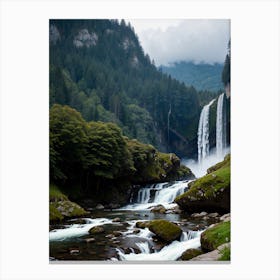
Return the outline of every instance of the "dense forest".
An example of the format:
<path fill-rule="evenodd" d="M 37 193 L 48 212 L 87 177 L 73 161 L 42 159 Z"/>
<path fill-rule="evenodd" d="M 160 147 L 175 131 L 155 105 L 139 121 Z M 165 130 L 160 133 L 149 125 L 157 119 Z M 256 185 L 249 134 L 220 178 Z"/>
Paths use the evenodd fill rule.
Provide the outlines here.
<path fill-rule="evenodd" d="M 145 54 L 131 25 L 123 20 L 78 20 L 50 20 L 50 108 L 55 104 L 67 105 L 79 111 L 86 121 L 95 121 L 114 122 L 120 127 L 125 135 L 130 138 L 135 138 L 144 143 L 153 145 L 161 151 L 173 152 L 181 156 L 194 156 L 196 152 L 196 146 L 197 126 L 202 106 L 219 93 L 203 93 L 198 91 L 193 87 L 188 87 L 183 83 L 176 80 L 158 70 L 147 54 Z"/>
<path fill-rule="evenodd" d="M 59 186 L 66 193 L 76 199 L 83 197 L 90 197 L 97 201 L 111 201 L 126 202 L 129 188 L 133 184 L 152 183 L 183 178 L 188 178 L 193 175 L 188 168 L 180 165 L 180 159 L 174 154 L 165 154 L 158 151 L 151 145 L 141 143 L 135 139 L 130 139 L 122 135 L 122 131 L 116 124 L 108 122 L 86 122 L 78 111 L 66 105 L 54 104 L 50 110 L 50 170 L 51 182 Z"/>

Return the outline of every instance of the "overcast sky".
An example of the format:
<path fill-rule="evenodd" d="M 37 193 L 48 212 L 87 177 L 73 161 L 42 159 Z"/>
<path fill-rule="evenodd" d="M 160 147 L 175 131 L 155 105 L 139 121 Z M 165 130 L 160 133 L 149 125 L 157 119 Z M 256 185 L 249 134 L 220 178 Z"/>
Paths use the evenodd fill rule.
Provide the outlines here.
<path fill-rule="evenodd" d="M 223 63 L 227 52 L 227 46 L 230 36 L 230 20 L 220 19 L 205 19 L 171 20 L 153 19 L 149 20 L 143 19 L 128 19 L 138 36 L 145 53 L 149 54 L 150 58 L 154 60 L 157 66 L 162 65 L 167 65 L 177 61 L 193 61 L 196 63 L 204 62 L 205 63 Z"/>

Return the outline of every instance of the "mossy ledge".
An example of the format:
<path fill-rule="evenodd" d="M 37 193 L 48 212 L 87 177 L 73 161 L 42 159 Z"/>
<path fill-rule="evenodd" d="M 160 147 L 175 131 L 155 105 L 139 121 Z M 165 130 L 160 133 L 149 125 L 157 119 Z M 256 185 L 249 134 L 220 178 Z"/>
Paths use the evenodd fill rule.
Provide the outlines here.
<path fill-rule="evenodd" d="M 227 155 L 223 161 L 208 169 L 210 173 L 194 181 L 189 184 L 189 190 L 175 199 L 175 201 L 181 209 L 191 213 L 202 211 L 213 212 L 226 213 L 230 213 L 230 155 Z"/>
<path fill-rule="evenodd" d="M 60 221 L 67 217 L 79 217 L 87 214 L 88 212 L 83 209 L 82 207 L 75 203 L 69 200 L 66 195 L 65 195 L 59 190 L 57 186 L 53 185 L 50 185 L 49 210 L 49 215 L 50 223 Z"/>
<path fill-rule="evenodd" d="M 208 251 L 212 251 L 218 248 L 222 244 L 230 242 L 230 221 L 226 222 L 222 222 L 204 231 L 201 235 L 200 241 L 202 250 L 208 252 Z"/>

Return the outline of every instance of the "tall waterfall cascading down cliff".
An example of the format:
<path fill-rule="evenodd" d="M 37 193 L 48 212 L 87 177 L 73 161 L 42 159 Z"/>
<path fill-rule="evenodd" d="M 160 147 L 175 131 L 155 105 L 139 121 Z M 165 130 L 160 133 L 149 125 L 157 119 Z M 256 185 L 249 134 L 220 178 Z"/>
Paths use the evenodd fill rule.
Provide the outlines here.
<path fill-rule="evenodd" d="M 226 139 L 225 114 L 224 109 L 225 111 L 224 102 L 224 98 L 225 94 L 223 93 L 219 96 L 217 104 L 216 127 L 216 153 L 218 157 L 219 157 L 223 156 L 225 147 L 226 147 Z"/>
<path fill-rule="evenodd" d="M 204 106 L 201 112 L 200 117 L 198 129 L 198 161 L 200 165 L 204 159 L 209 155 L 210 146 L 209 145 L 209 110 L 215 99 L 213 99 L 210 103 Z"/>

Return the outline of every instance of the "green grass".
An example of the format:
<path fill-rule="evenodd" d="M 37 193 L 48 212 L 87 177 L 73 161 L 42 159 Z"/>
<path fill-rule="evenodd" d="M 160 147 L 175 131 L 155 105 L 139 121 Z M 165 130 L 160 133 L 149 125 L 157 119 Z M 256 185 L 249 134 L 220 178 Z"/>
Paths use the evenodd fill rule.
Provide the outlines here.
<path fill-rule="evenodd" d="M 205 249 L 213 250 L 217 248 L 219 246 L 225 243 L 230 242 L 230 221 L 226 222 L 224 222 L 220 223 L 213 227 L 203 232 L 201 236 L 201 243 L 202 247 L 207 248 Z"/>
<path fill-rule="evenodd" d="M 68 199 L 67 196 L 62 193 L 56 185 L 50 184 L 49 193 L 49 200 L 52 201 L 57 201 L 66 200 Z"/>
<path fill-rule="evenodd" d="M 227 247 L 223 248 L 220 252 L 221 255 L 219 259 L 217 260 L 222 261 L 226 261 L 230 260 L 230 258 L 231 252 L 230 247 Z"/>
<path fill-rule="evenodd" d="M 220 168 L 213 172 L 200 178 L 193 182 L 189 184 L 190 189 L 186 192 L 175 199 L 175 202 L 178 201 L 183 198 L 189 198 L 194 197 L 199 200 L 201 199 L 213 197 L 219 190 L 227 188 L 230 186 L 230 166 L 229 164 L 225 164 Z M 198 195 L 198 194 L 202 192 L 204 196 Z"/>
<path fill-rule="evenodd" d="M 49 217 L 50 221 L 55 221 L 62 220 L 64 218 L 62 214 L 56 209 L 56 205 L 54 203 L 50 203 L 49 206 Z"/>

